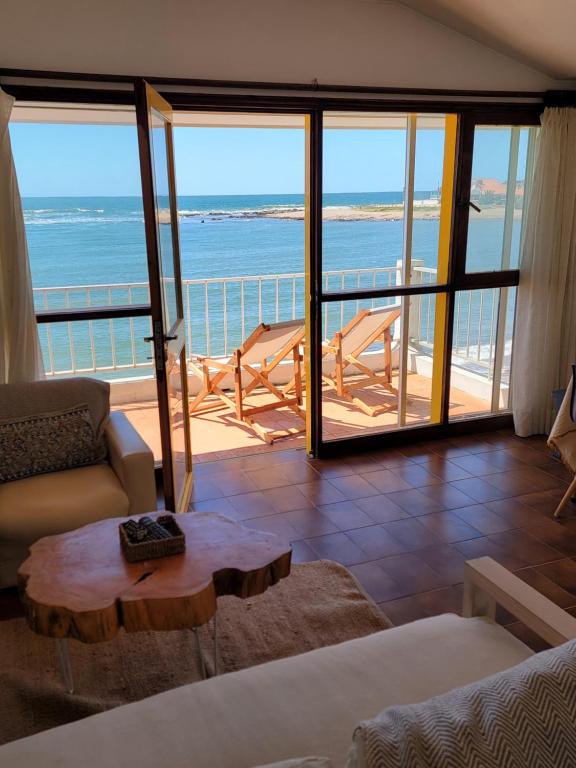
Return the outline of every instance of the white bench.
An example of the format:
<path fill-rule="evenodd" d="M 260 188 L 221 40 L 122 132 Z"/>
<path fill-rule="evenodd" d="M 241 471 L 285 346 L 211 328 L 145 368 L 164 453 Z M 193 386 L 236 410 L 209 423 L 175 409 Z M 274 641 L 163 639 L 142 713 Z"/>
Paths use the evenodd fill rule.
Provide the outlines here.
<path fill-rule="evenodd" d="M 362 638 L 178 688 L 142 701 L 122 707 L 0 747 L 1 768 L 78 768 L 162 768 L 248 768 L 282 759 L 314 754 L 330 757 L 335 767 L 343 766 L 355 725 L 362 719 L 373 717 L 389 705 L 421 701 L 515 665 L 533 654 L 529 648 L 493 620 L 495 605 L 500 604 L 553 645 L 576 638 L 576 620 L 488 557 L 466 563 L 464 609 L 465 618 L 450 614 L 425 619 Z"/>

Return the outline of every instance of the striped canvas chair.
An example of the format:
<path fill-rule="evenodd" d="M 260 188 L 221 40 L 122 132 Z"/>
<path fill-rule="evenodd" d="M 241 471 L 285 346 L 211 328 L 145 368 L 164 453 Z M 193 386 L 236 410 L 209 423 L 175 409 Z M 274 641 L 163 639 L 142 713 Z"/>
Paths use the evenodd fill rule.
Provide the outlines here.
<path fill-rule="evenodd" d="M 341 397 L 353 403 L 369 416 L 375 416 L 390 410 L 396 406 L 396 399 L 379 405 L 371 405 L 356 392 L 368 386 L 380 384 L 386 392 L 397 396 L 398 392 L 392 385 L 392 326 L 400 316 L 400 305 L 386 307 L 362 310 L 340 331 L 329 341 L 323 343 L 323 381 Z M 383 359 L 382 373 L 378 373 L 361 361 L 360 356 L 370 347 L 379 341 L 382 345 Z M 346 373 L 364 374 L 360 378 L 356 375 L 353 381 L 346 382 Z"/>
<path fill-rule="evenodd" d="M 304 340 L 305 328 L 303 319 L 273 324 L 260 324 L 240 346 L 225 360 L 193 355 L 188 368 L 202 380 L 202 389 L 190 404 L 190 415 L 194 416 L 227 407 L 232 410 L 238 419 L 248 426 L 260 437 L 271 445 L 276 439 L 304 432 L 304 428 L 289 428 L 281 430 L 266 430 L 254 420 L 255 415 L 286 407 L 305 420 L 305 412 L 302 406 L 302 395 L 301 346 Z M 270 381 L 270 374 L 285 360 L 292 360 L 292 369 L 289 381 L 281 388 Z M 251 405 L 246 399 L 257 390 L 271 396 L 268 402 Z M 225 387 L 227 377 L 229 384 L 233 382 L 234 396 Z"/>

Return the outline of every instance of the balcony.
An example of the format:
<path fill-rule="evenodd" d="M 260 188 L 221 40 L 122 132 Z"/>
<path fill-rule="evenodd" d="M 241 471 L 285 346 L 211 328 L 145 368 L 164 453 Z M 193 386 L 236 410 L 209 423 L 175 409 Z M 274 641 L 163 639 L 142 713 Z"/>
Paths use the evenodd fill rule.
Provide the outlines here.
<path fill-rule="evenodd" d="M 113 407 L 124 410 L 159 456 L 160 451 L 153 371 L 149 358 L 151 346 L 142 339 L 150 334 L 150 321 L 147 317 L 44 323 L 39 326 L 46 370 L 49 376 L 95 375 L 111 381 Z M 195 354 L 226 358 L 260 322 L 272 323 L 304 317 L 304 273 L 183 280 L 183 291 L 187 349 Z M 498 290 L 458 294 L 455 309 L 451 386 L 451 418 L 489 412 L 495 406 L 493 391 L 497 391 L 496 408 L 507 406 L 512 324 L 498 322 Z M 429 421 L 434 334 L 434 295 L 411 296 L 407 346 L 407 372 L 401 381 L 399 375 L 400 322 L 394 330 L 393 385 L 406 387 L 406 411 L 400 415 L 398 403 L 392 402 L 389 411 L 372 418 L 326 389 L 323 393 L 323 431 L 326 439 L 376 432 Z M 206 461 L 262 450 L 280 450 L 303 444 L 303 435 L 278 440 L 270 447 L 225 410 L 193 417 L 193 445 L 197 460 Z M 147 283 L 113 284 L 34 288 L 36 310 L 130 305 L 149 303 Z M 393 287 L 399 279 L 399 268 L 330 271 L 323 274 L 325 289 L 336 290 L 375 287 Z M 360 310 L 393 301 L 378 299 L 325 304 L 323 310 L 323 334 L 328 339 Z M 297 417 L 284 409 L 261 415 L 262 425 L 273 430 L 297 425 Z M 415 261 L 412 270 L 412 283 L 433 284 L 437 273 Z M 378 350 L 367 349 L 362 361 L 378 372 L 381 358 Z M 199 379 L 190 376 L 190 394 L 198 392 Z M 365 394 L 377 401 L 383 394 L 368 389 Z M 288 371 L 279 366 L 279 383 Z M 265 396 L 255 393 L 254 404 Z"/>

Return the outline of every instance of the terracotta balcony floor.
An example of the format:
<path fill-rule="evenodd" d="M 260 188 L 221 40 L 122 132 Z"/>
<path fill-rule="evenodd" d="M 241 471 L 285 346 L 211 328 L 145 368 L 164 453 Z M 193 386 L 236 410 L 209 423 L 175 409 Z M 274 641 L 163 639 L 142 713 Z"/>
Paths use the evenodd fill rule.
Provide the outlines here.
<path fill-rule="evenodd" d="M 304 433 L 282 438 L 269 445 L 224 407 L 217 411 L 194 416 L 191 420 L 193 453 L 197 462 L 213 461 L 237 456 L 303 447 L 305 443 Z M 364 413 L 355 405 L 340 398 L 333 392 L 327 389 L 323 390 L 323 432 L 326 439 L 356 436 L 398 428 L 397 397 L 377 386 L 363 390 L 363 398 L 371 404 L 390 404 L 390 410 L 373 417 Z M 115 410 L 124 411 L 130 420 L 155 453 L 157 460 L 161 457 L 158 423 L 158 412 L 156 402 L 136 402 L 113 406 Z M 406 424 L 427 423 L 429 419 L 431 382 L 429 378 L 411 373 L 408 377 L 406 417 Z M 272 431 L 293 428 L 302 429 L 305 422 L 287 407 L 261 414 L 257 418 L 258 422 L 264 429 Z M 489 411 L 490 404 L 461 390 L 451 389 L 450 410 L 452 416 L 464 416 Z M 269 401 L 269 394 L 257 393 L 250 397 L 250 405 L 258 405 Z M 393 384 L 398 385 L 394 377 Z"/>

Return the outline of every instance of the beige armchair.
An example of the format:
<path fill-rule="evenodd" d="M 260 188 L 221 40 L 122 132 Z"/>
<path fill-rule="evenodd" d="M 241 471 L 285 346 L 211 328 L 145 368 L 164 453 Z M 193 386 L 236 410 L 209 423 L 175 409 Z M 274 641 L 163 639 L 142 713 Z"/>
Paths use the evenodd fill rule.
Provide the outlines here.
<path fill-rule="evenodd" d="M 153 454 L 122 412 L 110 413 L 109 385 L 101 381 L 85 378 L 42 381 L 24 384 L 0 385 L 0 423 L 15 418 L 53 412 L 86 403 L 95 432 L 104 436 L 107 455 L 102 463 L 36 475 L 0 484 L 0 588 L 15 585 L 17 569 L 27 555 L 29 546 L 41 537 L 65 532 L 101 519 L 142 513 L 156 509 L 156 495 Z"/>

